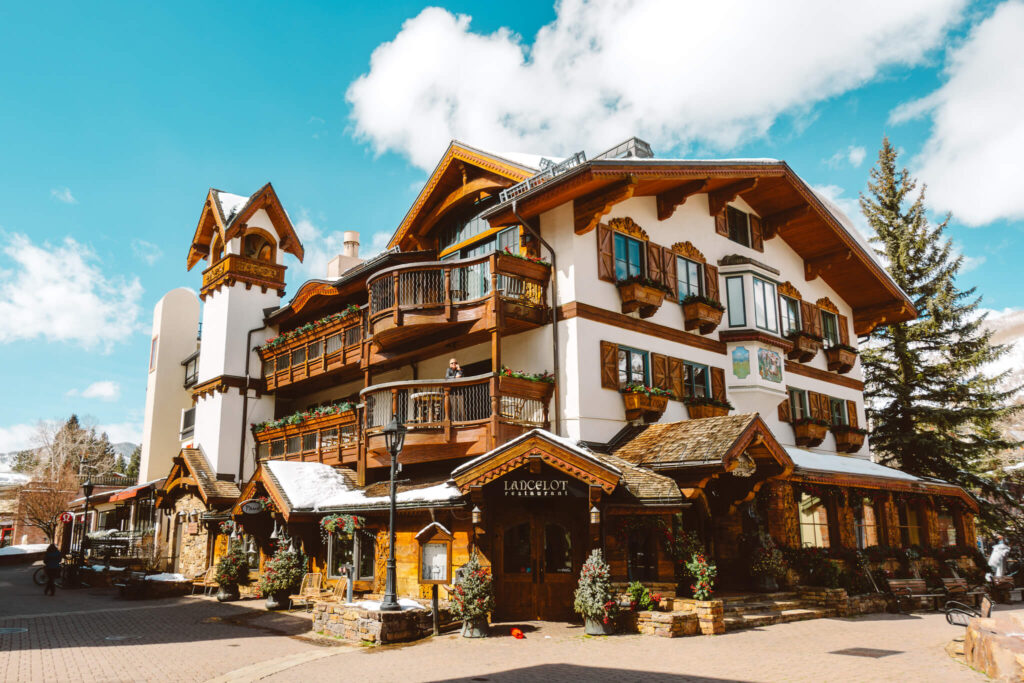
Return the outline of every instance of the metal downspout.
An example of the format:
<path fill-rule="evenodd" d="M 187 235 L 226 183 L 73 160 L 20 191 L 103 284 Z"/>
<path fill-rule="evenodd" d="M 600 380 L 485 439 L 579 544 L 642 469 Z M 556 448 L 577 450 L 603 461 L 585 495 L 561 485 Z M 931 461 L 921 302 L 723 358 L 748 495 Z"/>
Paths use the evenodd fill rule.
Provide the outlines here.
<path fill-rule="evenodd" d="M 243 392 L 243 401 L 241 413 L 239 457 L 239 465 L 237 478 L 239 487 L 243 486 L 244 461 L 245 457 L 245 444 L 247 413 L 247 407 L 249 395 L 250 381 L 250 361 L 254 350 L 251 345 L 252 334 L 266 328 L 266 324 L 249 330 L 247 334 L 245 368 L 245 386 Z"/>

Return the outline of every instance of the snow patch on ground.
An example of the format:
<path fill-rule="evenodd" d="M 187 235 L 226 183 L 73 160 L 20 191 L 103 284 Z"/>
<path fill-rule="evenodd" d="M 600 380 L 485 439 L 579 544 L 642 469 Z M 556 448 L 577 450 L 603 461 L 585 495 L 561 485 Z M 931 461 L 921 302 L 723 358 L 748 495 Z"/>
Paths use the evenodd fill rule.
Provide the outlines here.
<path fill-rule="evenodd" d="M 180 573 L 160 573 L 144 577 L 148 581 L 173 582 L 185 582 L 190 580 Z"/>
<path fill-rule="evenodd" d="M 381 603 L 378 601 L 372 601 L 366 600 L 353 603 L 347 603 L 346 606 L 352 606 L 372 611 L 379 611 Z M 422 605 L 415 601 L 407 598 L 399 598 L 398 602 L 403 611 L 418 609 L 425 609 Z"/>
<path fill-rule="evenodd" d="M 14 545 L 0 548 L 0 555 L 6 556 L 11 555 L 29 554 L 36 553 L 45 552 L 49 545 L 50 544 L 36 544 Z"/>

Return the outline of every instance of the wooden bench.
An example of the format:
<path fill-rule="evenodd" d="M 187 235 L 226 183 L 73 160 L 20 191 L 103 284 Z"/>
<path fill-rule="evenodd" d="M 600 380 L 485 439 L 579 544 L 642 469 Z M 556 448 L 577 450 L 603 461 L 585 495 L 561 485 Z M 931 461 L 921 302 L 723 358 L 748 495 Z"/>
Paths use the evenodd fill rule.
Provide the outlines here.
<path fill-rule="evenodd" d="M 289 610 L 294 609 L 296 603 L 302 603 L 307 611 L 311 610 L 314 602 L 318 599 L 322 591 L 322 573 L 318 572 L 312 572 L 304 574 L 301 584 L 299 592 L 289 596 Z"/>
<path fill-rule="evenodd" d="M 943 578 L 942 580 L 947 599 L 953 599 L 962 602 L 968 602 L 974 604 L 982 597 L 988 594 L 984 588 L 980 587 L 969 587 L 966 579 L 958 577 L 954 578 Z"/>
<path fill-rule="evenodd" d="M 888 579 L 890 590 L 896 601 L 897 610 L 903 613 L 902 604 L 902 600 L 913 600 L 925 598 L 931 601 L 933 610 L 937 608 L 937 600 L 946 596 L 942 593 L 931 592 L 928 588 L 925 579 Z"/>

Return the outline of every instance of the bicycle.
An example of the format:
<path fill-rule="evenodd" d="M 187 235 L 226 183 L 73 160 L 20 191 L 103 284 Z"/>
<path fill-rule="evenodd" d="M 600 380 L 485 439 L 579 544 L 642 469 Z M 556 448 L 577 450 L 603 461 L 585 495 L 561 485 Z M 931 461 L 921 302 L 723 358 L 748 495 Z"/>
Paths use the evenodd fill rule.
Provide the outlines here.
<path fill-rule="evenodd" d="M 61 562 L 59 574 L 54 578 L 55 587 L 60 588 L 82 586 L 88 586 L 80 581 L 81 572 L 79 567 L 72 563 L 68 562 Z M 45 567 L 39 567 L 33 574 L 32 578 L 34 583 L 39 586 L 45 586 L 48 579 L 47 573 Z"/>

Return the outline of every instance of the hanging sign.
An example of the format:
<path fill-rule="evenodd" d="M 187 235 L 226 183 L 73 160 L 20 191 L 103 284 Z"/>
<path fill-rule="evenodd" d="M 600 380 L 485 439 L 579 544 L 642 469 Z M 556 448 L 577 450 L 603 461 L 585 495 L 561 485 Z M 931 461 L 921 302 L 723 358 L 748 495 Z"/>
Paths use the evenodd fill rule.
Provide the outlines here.
<path fill-rule="evenodd" d="M 264 509 L 264 504 L 261 500 L 251 499 L 241 503 L 240 507 L 241 513 L 250 515 L 262 513 Z"/>
<path fill-rule="evenodd" d="M 506 497 L 561 497 L 568 496 L 568 479 L 532 478 L 506 479 L 503 483 L 503 490 Z"/>
<path fill-rule="evenodd" d="M 66 524 L 72 522 L 73 516 L 71 512 L 64 511 L 60 516 L 60 521 Z"/>

